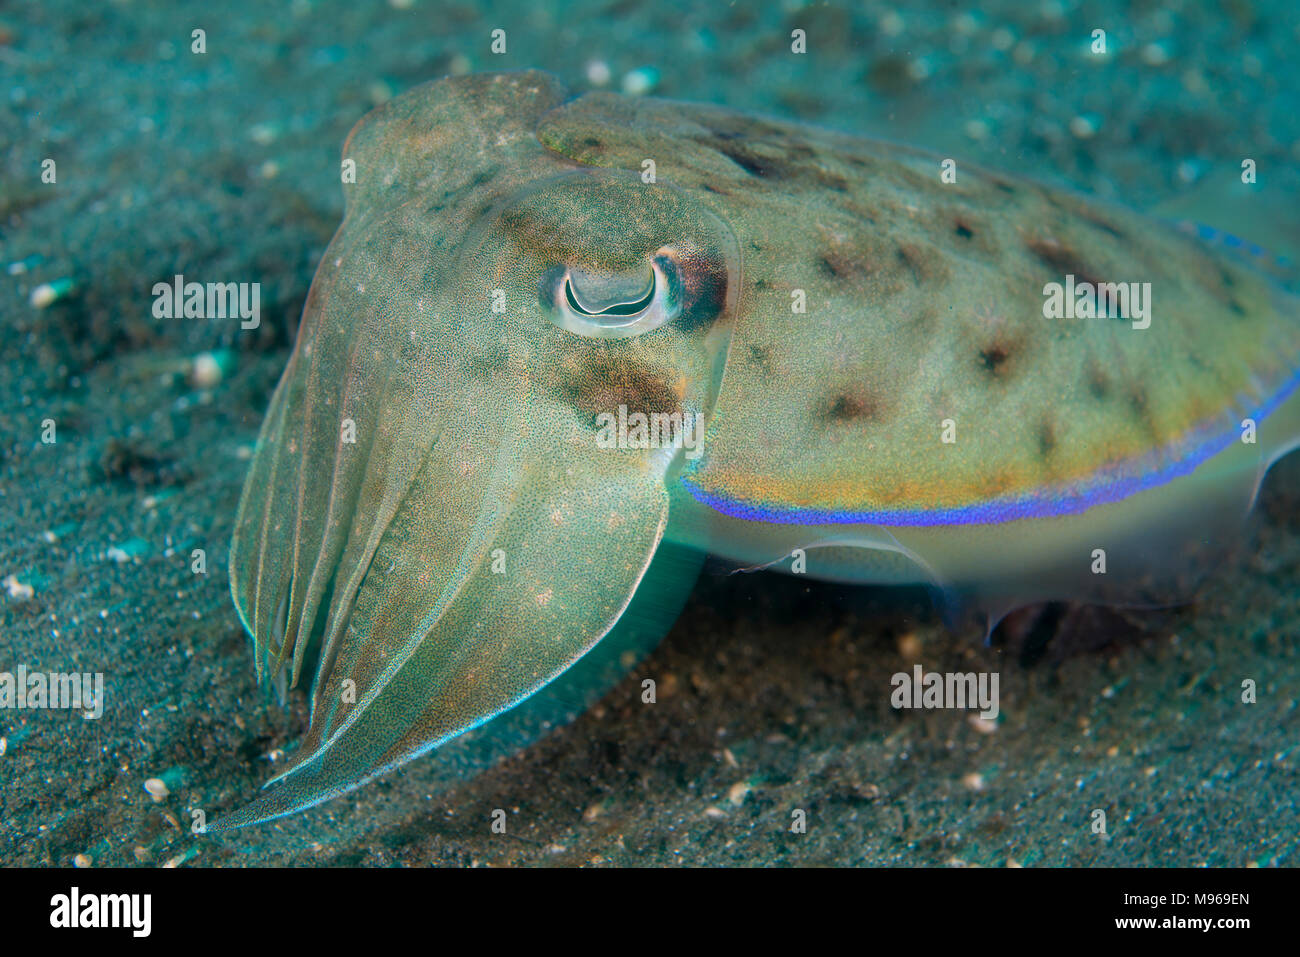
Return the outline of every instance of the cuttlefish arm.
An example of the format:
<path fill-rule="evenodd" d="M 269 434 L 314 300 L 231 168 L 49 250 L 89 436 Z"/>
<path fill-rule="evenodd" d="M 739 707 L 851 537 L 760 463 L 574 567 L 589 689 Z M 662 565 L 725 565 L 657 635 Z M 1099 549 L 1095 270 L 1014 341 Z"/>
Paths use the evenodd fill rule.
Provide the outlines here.
<path fill-rule="evenodd" d="M 490 491 L 469 515 L 473 545 L 454 555 L 464 523 L 453 521 L 437 469 L 423 468 L 376 549 L 333 664 L 315 693 L 313 721 L 292 767 L 275 779 L 263 796 L 222 823 L 236 826 L 288 813 L 335 796 L 478 725 L 525 699 L 587 652 L 619 620 L 660 542 L 668 512 L 662 478 L 649 472 L 622 476 L 592 473 L 575 455 L 557 455 L 537 455 L 512 487 Z"/>
<path fill-rule="evenodd" d="M 543 74 L 525 73 L 439 82 L 403 98 L 359 123 L 343 153 L 356 163 L 357 183 L 345 185 L 348 212 L 313 282 L 296 346 L 265 419 L 236 520 L 230 563 L 233 601 L 253 641 L 259 682 L 313 673 L 311 724 L 289 765 L 253 803 L 211 827 L 237 827 L 294 812 L 344 792 L 516 706 L 570 667 L 617 624 L 641 584 L 669 520 L 669 487 L 683 465 L 683 449 L 601 443 L 602 420 L 624 412 L 702 417 L 716 398 L 739 281 L 736 245 L 725 225 L 682 193 L 616 171 L 586 170 L 541 146 L 533 132 L 539 117 L 562 101 L 561 87 Z M 692 584 L 685 574 L 655 580 L 667 601 Z"/>

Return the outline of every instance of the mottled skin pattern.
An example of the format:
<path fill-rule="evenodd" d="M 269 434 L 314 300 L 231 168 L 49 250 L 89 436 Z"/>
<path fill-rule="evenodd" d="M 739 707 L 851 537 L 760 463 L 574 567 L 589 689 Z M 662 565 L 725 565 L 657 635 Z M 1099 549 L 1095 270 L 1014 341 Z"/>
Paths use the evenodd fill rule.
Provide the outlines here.
<path fill-rule="evenodd" d="M 1068 193 L 959 165 L 956 184 L 941 183 L 938 157 L 900 147 L 737 114 L 729 110 L 595 94 L 583 97 L 541 120 L 538 135 L 545 144 L 592 165 L 637 169 L 643 157 L 656 157 L 659 174 L 723 213 L 741 240 L 745 277 L 737 333 L 745 348 L 734 350 L 700 482 L 742 498 L 837 509 L 952 506 L 1086 476 L 1105 463 L 1139 457 L 1225 412 L 1225 398 L 1267 386 L 1294 372 L 1300 337 L 1295 314 L 1279 316 L 1273 291 L 1262 278 L 1172 230 L 1126 210 L 1087 203 Z M 1158 316 L 1150 329 L 1136 331 L 1125 321 L 1044 320 L 1042 287 L 1069 274 L 1104 281 L 1152 282 Z M 939 421 L 956 418 L 963 439 L 941 446 Z M 791 292 L 807 291 L 807 314 L 791 314 Z"/>
<path fill-rule="evenodd" d="M 572 100 L 554 77 L 532 72 L 442 80 L 402 96 L 360 121 L 343 150 L 356 166 L 345 219 L 314 278 L 296 348 L 271 404 L 242 499 L 231 556 L 232 595 L 255 645 L 259 678 L 314 673 L 312 724 L 291 766 L 257 802 L 223 822 L 231 827 L 294 811 L 338 794 L 510 708 L 570 666 L 618 622 L 664 535 L 744 561 L 777 561 L 789 545 L 830 544 L 824 574 L 858 580 L 957 579 L 961 563 L 945 560 L 1000 539 L 917 537 L 899 546 L 890 530 L 747 523 L 700 505 L 701 496 L 783 510 L 937 509 L 1094 480 L 1177 459 L 1192 436 L 1229 428 L 1294 375 L 1300 340 L 1293 301 L 1246 269 L 1147 219 L 1034 185 L 959 166 L 956 184 L 942 184 L 937 156 L 710 107 L 590 94 Z M 1156 308 L 1150 330 L 1135 331 L 1126 320 L 1044 320 L 1042 286 L 1065 277 L 1153 283 Z M 705 456 L 689 464 L 669 449 L 597 449 L 595 418 L 624 404 L 631 411 L 703 413 Z M 651 286 L 672 319 L 635 335 L 587 334 L 581 298 L 646 283 L 655 256 L 676 280 Z M 1260 426 L 1281 431 L 1232 456 L 1245 504 L 1264 468 L 1296 438 L 1294 401 Z M 1015 523 L 1011 538 L 1066 553 L 1103 525 L 1058 523 L 1045 539 L 1034 523 Z M 571 269 L 579 332 L 558 324 Z M 1144 505 L 1109 513 L 1111 525 L 1160 511 Z M 1187 485 L 1163 499 L 1182 507 L 1206 497 Z M 957 443 L 940 443 L 942 419 L 960 429 Z M 805 290 L 807 313 L 791 313 L 793 290 Z M 645 159 L 655 161 L 657 183 L 641 179 Z"/>

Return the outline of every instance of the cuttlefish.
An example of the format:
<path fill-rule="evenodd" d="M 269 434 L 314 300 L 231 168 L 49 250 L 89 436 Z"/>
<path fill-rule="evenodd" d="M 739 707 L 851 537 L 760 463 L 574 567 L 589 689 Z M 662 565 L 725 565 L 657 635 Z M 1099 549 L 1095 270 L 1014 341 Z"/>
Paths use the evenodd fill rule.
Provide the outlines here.
<path fill-rule="evenodd" d="M 359 121 L 342 150 L 346 214 L 312 282 L 294 351 L 270 404 L 240 502 L 230 557 L 231 590 L 263 683 L 311 679 L 311 725 L 286 771 L 224 827 L 270 819 L 339 795 L 516 707 L 583 658 L 638 601 L 678 608 L 695 572 L 651 575 L 652 558 L 670 547 L 847 583 L 924 583 L 994 619 L 1012 607 L 1055 598 L 1128 604 L 1175 601 L 1241 527 L 1266 469 L 1300 440 L 1300 299 L 1248 256 L 1157 219 L 913 149 L 721 108 L 596 92 L 573 96 L 551 75 L 526 72 L 447 78 L 399 96 Z"/>

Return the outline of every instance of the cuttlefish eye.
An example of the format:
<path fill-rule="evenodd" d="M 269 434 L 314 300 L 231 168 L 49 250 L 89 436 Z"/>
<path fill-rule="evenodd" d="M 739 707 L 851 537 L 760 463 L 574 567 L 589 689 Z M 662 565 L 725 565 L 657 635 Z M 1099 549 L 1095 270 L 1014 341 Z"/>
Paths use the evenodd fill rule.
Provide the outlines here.
<path fill-rule="evenodd" d="M 575 266 L 556 266 L 543 273 L 539 299 L 558 326 L 579 335 L 597 338 L 624 338 L 648 332 L 676 319 L 683 311 L 683 284 L 677 259 L 671 250 L 661 250 L 653 256 L 643 270 L 606 271 Z"/>
<path fill-rule="evenodd" d="M 694 196 L 665 183 L 644 184 L 636 174 L 620 170 L 580 170 L 565 173 L 525 186 L 482 213 L 460 247 L 453 273 L 464 281 L 459 300 L 478 308 L 495 295 L 528 333 L 548 342 L 556 331 L 590 340 L 630 339 L 658 330 L 691 337 L 702 335 L 719 339 L 729 329 L 741 286 L 740 251 L 730 225 Z"/>

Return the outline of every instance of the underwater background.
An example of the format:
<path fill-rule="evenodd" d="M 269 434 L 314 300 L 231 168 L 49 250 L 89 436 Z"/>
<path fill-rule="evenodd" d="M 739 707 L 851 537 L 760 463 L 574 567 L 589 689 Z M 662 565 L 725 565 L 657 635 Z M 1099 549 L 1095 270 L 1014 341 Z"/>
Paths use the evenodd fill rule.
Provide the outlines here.
<path fill-rule="evenodd" d="M 1079 613 L 1054 630 L 1013 622 L 986 645 L 979 627 L 949 628 L 923 589 L 846 588 L 710 564 L 664 643 L 588 710 L 574 704 L 575 719 L 484 771 L 471 740 L 301 815 L 232 834 L 192 835 L 193 808 L 213 819 L 251 799 L 307 727 L 307 696 L 296 690 L 284 709 L 258 687 L 225 572 L 233 515 L 261 418 L 289 351 L 314 268 L 343 214 L 338 162 L 345 134 L 365 112 L 394 95 L 448 73 L 541 67 L 571 86 L 712 102 L 891 139 L 1150 210 L 1195 191 L 1208 171 L 1252 157 L 1281 207 L 1300 208 L 1300 17 L 1292 0 L 1268 2 L 730 3 L 721 2 L 443 3 L 430 0 L 174 3 L 46 1 L 0 5 L 0 578 L 0 668 L 105 673 L 106 710 L 96 721 L 69 712 L 0 710 L 0 863 L 100 866 L 539 864 L 1295 865 L 1300 838 L 1300 578 L 1300 455 L 1281 462 L 1266 481 L 1249 541 L 1190 605 L 1157 613 Z M 929 670 L 1001 672 L 1002 715 L 994 728 L 957 713 L 890 710 L 889 676 L 919 661 Z M 196 281 L 260 283 L 262 321 L 154 319 L 152 287 L 179 274 Z M 1258 681 L 1258 704 L 1239 703 L 1242 676 Z M 790 809 L 807 810 L 808 833 L 790 833 Z M 790 55 L 791 30 L 807 31 L 808 54 Z M 641 703 L 643 677 L 656 678 L 658 703 Z M 1094 29 L 1107 31 L 1107 56 L 1089 52 Z M 1106 810 L 1108 835 L 1089 830 L 1093 808 Z M 508 835 L 489 830 L 495 808 L 507 810 Z M 494 29 L 507 31 L 506 53 L 490 52 Z M 56 161 L 56 182 L 42 182 L 44 160 Z M 193 30 L 204 30 L 205 53 L 192 52 Z"/>

